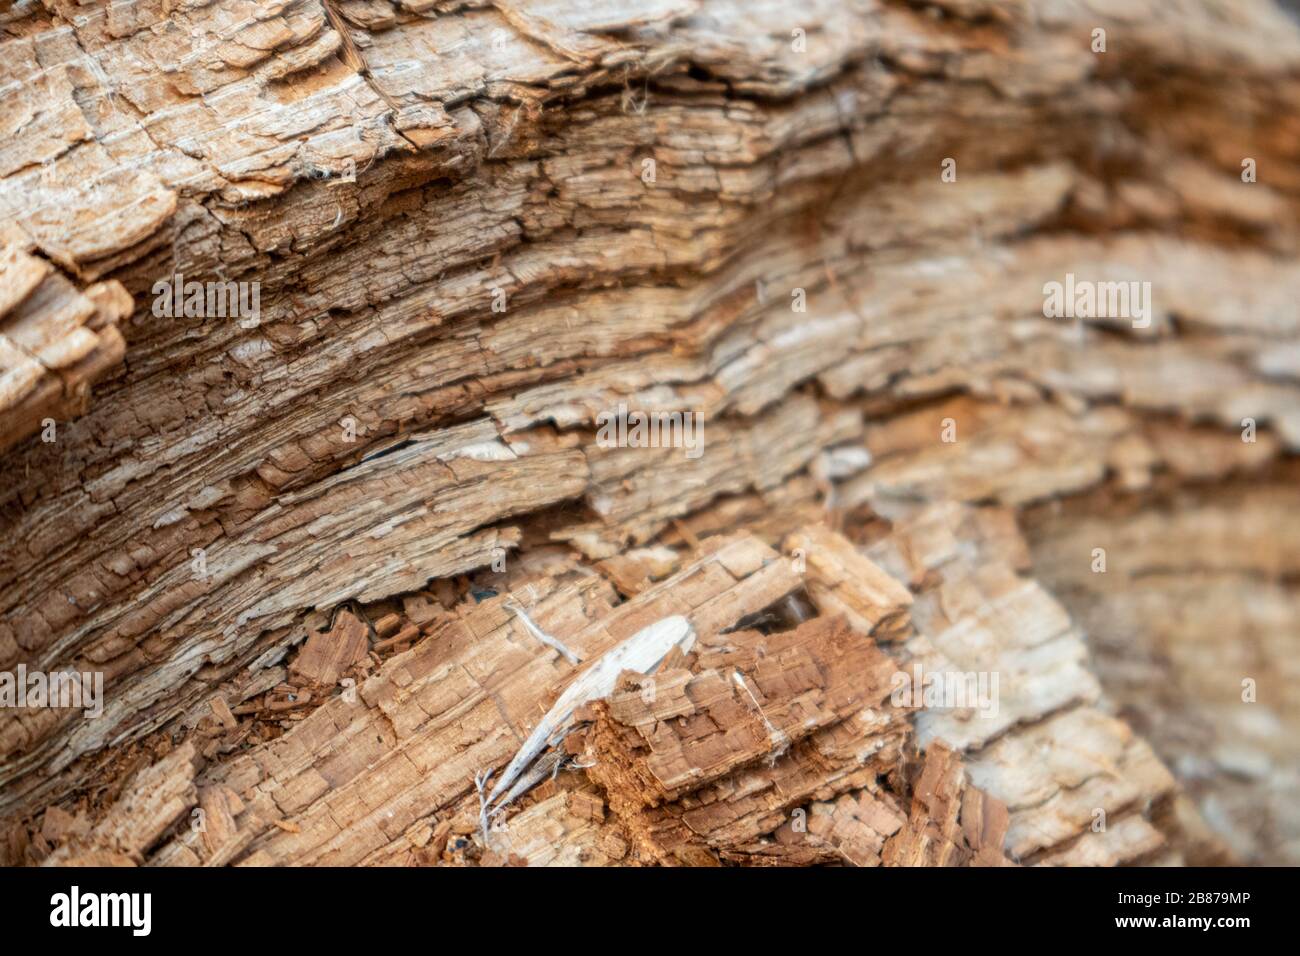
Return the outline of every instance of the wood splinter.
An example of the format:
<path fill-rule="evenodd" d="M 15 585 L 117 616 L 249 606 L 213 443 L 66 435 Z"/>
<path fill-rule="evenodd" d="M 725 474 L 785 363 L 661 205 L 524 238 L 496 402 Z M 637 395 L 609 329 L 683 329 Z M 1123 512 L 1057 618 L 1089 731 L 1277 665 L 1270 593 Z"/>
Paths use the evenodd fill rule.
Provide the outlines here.
<path fill-rule="evenodd" d="M 582 659 L 576 655 L 560 641 L 542 631 L 532 620 L 523 607 L 510 599 L 503 605 L 508 609 L 514 612 L 533 636 L 545 645 L 552 648 L 562 655 L 569 663 L 576 666 Z"/>
<path fill-rule="evenodd" d="M 487 839 L 487 820 L 492 813 L 499 812 L 554 770 L 555 761 L 537 757 L 557 743 L 572 729 L 573 716 L 577 709 L 587 703 L 608 696 L 615 688 L 619 675 L 625 671 L 641 674 L 651 674 L 675 647 L 687 654 L 694 643 L 695 633 L 689 621 L 678 614 L 655 622 L 618 644 L 592 663 L 564 692 L 537 725 L 506 768 L 503 774 L 486 798 L 480 799 L 480 825 L 486 845 Z M 481 795 L 491 776 L 490 772 L 475 777 L 475 784 Z"/>

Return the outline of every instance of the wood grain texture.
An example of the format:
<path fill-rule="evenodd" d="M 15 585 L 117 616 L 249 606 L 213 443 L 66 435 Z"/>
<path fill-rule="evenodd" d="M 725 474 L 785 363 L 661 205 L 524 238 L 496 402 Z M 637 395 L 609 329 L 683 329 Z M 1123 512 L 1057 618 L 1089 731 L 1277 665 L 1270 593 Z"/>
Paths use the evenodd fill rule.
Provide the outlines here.
<path fill-rule="evenodd" d="M 43 0 L 0 12 L 0 669 L 102 673 L 104 715 L 87 721 L 76 709 L 0 708 L 0 805 L 6 862 L 600 864 L 1296 862 L 1296 627 L 1300 612 L 1289 532 L 1300 425 L 1300 136 L 1300 28 L 1273 3 L 936 0 L 616 0 L 293 0 L 163 3 Z M 700 641 L 650 675 L 628 676 L 547 759 L 553 771 L 481 833 L 474 775 L 503 769 L 575 671 L 504 606 L 507 596 L 582 661 L 661 618 L 686 615 Z M 1077 280 L 1150 282 L 1150 320 L 1046 317 L 1044 284 Z M 890 702 L 891 680 L 914 670 L 1000 675 L 997 716 Z M 676 447 L 606 447 L 599 419 L 619 407 L 702 416 L 702 455 Z M 157 282 L 257 283 L 259 315 L 157 314 Z"/>

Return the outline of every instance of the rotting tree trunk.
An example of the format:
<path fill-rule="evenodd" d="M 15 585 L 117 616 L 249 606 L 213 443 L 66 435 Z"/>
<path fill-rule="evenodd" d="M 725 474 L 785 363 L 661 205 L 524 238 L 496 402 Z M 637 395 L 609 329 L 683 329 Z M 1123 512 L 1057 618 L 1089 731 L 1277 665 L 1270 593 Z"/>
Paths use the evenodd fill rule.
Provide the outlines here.
<path fill-rule="evenodd" d="M 1300 31 L 1271 3 L 694 0 L 115 4 L 0 2 L 0 465 L 0 669 L 102 673 L 103 715 L 33 707 L 0 711 L 0 804 L 8 863 L 833 863 L 905 865 L 1300 860 L 1294 792 L 1299 725 L 1294 454 L 1300 444 L 1300 267 L 1294 259 L 1300 180 Z M 565 689 L 650 624 L 685 616 L 694 641 L 580 707 L 523 775 L 534 783 L 484 821 L 476 778 L 488 792 Z M 1046 282 L 1148 281 L 1150 314 L 1045 318 Z M 605 447 L 598 420 L 619 408 L 704 415 L 702 446 Z M 995 709 L 897 697 L 897 674 L 998 675 Z M 185 308 L 184 282 L 245 284 L 244 309 Z"/>

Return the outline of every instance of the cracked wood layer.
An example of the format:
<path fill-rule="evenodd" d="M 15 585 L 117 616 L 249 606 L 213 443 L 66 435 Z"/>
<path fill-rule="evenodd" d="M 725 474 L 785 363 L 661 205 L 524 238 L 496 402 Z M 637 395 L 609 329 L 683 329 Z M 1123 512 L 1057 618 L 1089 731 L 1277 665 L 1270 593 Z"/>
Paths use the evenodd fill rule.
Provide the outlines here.
<path fill-rule="evenodd" d="M 116 325 L 132 312 L 132 299 L 117 281 L 98 282 L 82 289 L 44 259 L 0 241 L 0 453 L 41 428 L 43 441 L 56 442 L 59 422 L 75 416 L 87 403 L 90 386 L 121 360 L 125 342 Z"/>
<path fill-rule="evenodd" d="M 835 618 L 820 617 L 785 632 L 732 631 L 697 643 L 692 667 L 631 680 L 630 685 L 595 707 L 593 726 L 567 745 L 585 763 L 592 763 L 587 775 L 606 791 L 611 808 L 626 822 L 634 844 L 655 860 L 691 863 L 737 855 L 788 820 L 792 807 L 865 786 L 896 764 L 908 729 L 907 710 L 888 706 L 890 677 L 897 667 L 868 637 Z"/>
<path fill-rule="evenodd" d="M 1016 726 L 991 722 L 987 745 L 930 740 L 923 759 L 913 749 L 928 736 L 919 718 L 948 714 L 941 702 L 893 700 L 901 662 L 890 655 L 916 642 L 897 616 L 922 608 L 938 584 L 967 587 L 963 554 L 982 553 L 990 565 L 1024 549 L 997 514 L 951 504 L 923 509 L 869 549 L 886 565 L 918 559 L 927 567 L 916 595 L 896 578 L 875 627 L 791 604 L 861 569 L 864 593 L 880 587 L 889 574 L 833 531 L 807 527 L 787 540 L 822 542 L 831 557 L 808 568 L 747 534 L 709 537 L 681 569 L 621 603 L 612 586 L 577 562 L 553 563 L 551 574 L 515 578 L 510 595 L 531 602 L 530 617 L 586 663 L 649 623 L 677 613 L 687 616 L 699 639 L 651 675 L 626 674 L 613 694 L 579 712 L 579 726 L 556 752 L 554 777 L 505 810 L 480 835 L 475 779 L 503 767 L 549 704 L 582 669 L 506 610 L 510 597 L 469 598 L 425 627 L 416 646 L 387 660 L 352 693 L 332 693 L 275 737 L 220 757 L 224 749 L 186 744 L 149 764 L 94 821 L 64 822 L 50 863 L 114 860 L 159 865 L 360 863 L 705 864 L 1004 865 L 1012 860 L 1120 862 L 1181 846 L 1184 831 L 1153 810 L 1168 806 L 1174 781 L 1124 723 L 1083 705 L 1065 709 L 1035 690 L 1051 661 L 1003 671 Z M 1017 628 L 1038 611 L 995 600 L 979 609 L 989 636 L 1017 652 Z M 181 795 L 143 837 L 127 826 L 144 787 Z M 197 740 L 248 740 L 216 707 L 196 729 Z M 1097 807 L 1114 816 L 1124 838 L 1091 829 Z M 192 828 L 193 809 L 203 810 L 204 827 Z M 957 712 L 957 721 L 980 722 L 984 717 Z M 342 634 L 354 626 L 346 616 L 334 628 Z"/>
<path fill-rule="evenodd" d="M 463 615 L 444 621 L 413 649 L 395 657 L 359 686 L 353 701 L 335 695 L 281 737 L 211 769 L 200 784 L 232 790 L 246 808 L 231 839 L 242 842 L 235 860 L 251 863 L 364 863 L 424 845 L 411 840 L 445 819 L 476 827 L 478 803 L 473 787 L 476 773 L 505 765 L 555 694 L 577 670 L 555 649 L 537 640 L 504 606 L 504 597 L 463 608 Z M 565 645 L 585 661 L 593 658 L 651 622 L 674 613 L 684 614 L 704 639 L 799 588 L 799 579 L 787 563 L 751 536 L 713 541 L 709 555 L 629 602 L 614 607 L 611 588 L 596 577 L 575 575 L 567 585 L 551 579 L 533 580 L 531 617 L 547 632 L 565 634 Z M 207 857 L 184 837 L 158 851 L 158 862 L 197 862 Z M 278 820 L 291 829 L 275 829 Z"/>
<path fill-rule="evenodd" d="M 907 718 L 922 742 L 947 741 L 980 788 L 1009 807 L 1008 852 L 1031 861 L 1110 862 L 1192 852 L 1160 809 L 1183 799 L 1142 740 L 1112 714 L 1087 661 L 1082 627 L 1108 642 L 1106 619 L 1046 590 L 1073 580 L 1063 572 L 1032 581 L 1011 512 L 956 502 L 1029 507 L 1113 485 L 1136 495 L 1196 482 L 1214 488 L 1267 471 L 1300 446 L 1296 115 L 1300 32 L 1273 4 L 1133 3 L 1119 16 L 1088 0 L 914 4 L 872 0 L 623 0 L 610 4 L 356 0 L 162 5 L 46 0 L 0 14 L 0 443 L 0 666 L 102 671 L 107 695 L 100 720 L 58 710 L 0 712 L 0 811 L 29 821 L 47 805 L 80 801 L 89 780 L 133 769 L 133 750 L 229 714 L 238 726 L 198 755 L 198 796 L 217 829 L 183 850 L 202 860 L 413 860 L 482 851 L 486 859 L 646 861 L 678 858 L 562 772 L 517 847 L 478 846 L 459 815 L 410 805 L 327 838 L 320 817 L 294 823 L 219 774 L 296 733 L 266 741 L 265 713 L 324 736 L 340 674 L 364 687 L 439 631 L 457 600 L 425 589 L 509 560 L 511 583 L 566 571 L 583 604 L 556 621 L 574 623 L 656 594 L 689 559 L 680 545 L 747 528 L 774 546 L 805 551 L 807 600 L 910 665 L 1003 670 L 1005 704 L 992 722 L 939 711 Z M 806 824 L 844 835 L 782 855 L 770 831 L 679 839 L 691 860 L 871 859 L 876 838 L 854 828 L 877 814 L 913 822 L 907 766 L 894 782 L 814 795 Z M 1065 278 L 1151 281 L 1151 326 L 1044 318 L 1043 284 Z M 703 414 L 705 452 L 600 447 L 595 417 L 616 406 Z M 152 315 L 153 284 L 174 278 L 260 283 L 258 319 Z M 1297 760 L 1279 727 L 1240 716 L 1224 747 L 1260 779 Z M 1281 567 L 1265 568 L 1269 661 L 1290 660 L 1297 603 Z M 914 841 L 896 859 L 978 859 L 985 845 L 953 830 L 950 801 L 937 808 L 948 850 Z M 1015 741 L 1032 728 L 1066 755 L 1046 777 L 1017 781 Z M 840 524 L 867 509 L 897 528 L 873 543 L 813 527 L 823 510 Z M 335 646 L 359 603 L 393 616 Z M 1275 539 L 1288 503 L 1277 496 L 1260 505 L 1260 535 Z M 1280 807 L 1272 843 L 1293 854 L 1298 823 Z M 1241 813 L 1201 802 L 1211 822 L 1241 830 Z M 380 751 L 359 750 L 322 759 L 362 767 Z M 546 851 L 545 834 L 569 834 L 582 849 Z M 1115 818 L 1110 830 L 1082 833 L 1097 808 Z M 1171 734 L 1151 734 L 1166 761 L 1181 755 Z M 30 434 L 45 416 L 58 420 L 54 443 Z M 1103 56 L 1087 46 L 1098 25 L 1113 41 Z M 114 851 L 136 860 L 149 848 L 133 837 Z M 724 807 L 765 826 L 775 811 Z M 957 157 L 957 182 L 939 181 L 942 158 Z M 1237 834 L 1231 842 L 1248 859 L 1262 843 Z M 1259 182 L 1241 182 L 1243 156 L 1258 162 Z M 1259 423 L 1257 441 L 1239 439 L 1244 418 Z"/>
<path fill-rule="evenodd" d="M 986 675 L 998 685 L 959 699 L 916 699 L 915 729 L 922 747 L 936 743 L 966 753 L 971 779 L 1010 812 L 1005 848 L 1011 859 L 1038 862 L 1070 861 L 1092 852 L 1091 862 L 1127 863 L 1163 847 L 1167 839 L 1146 816 L 1144 808 L 1173 795 L 1175 781 L 1148 746 L 1126 724 L 1097 710 L 1102 689 L 1087 666 L 1087 647 L 1062 606 L 1034 580 L 1023 577 L 1014 567 L 1027 553 L 1007 513 L 949 503 L 923 506 L 896 505 L 892 532 L 853 558 L 875 564 L 920 589 L 910 603 L 911 632 L 894 650 L 916 696 L 928 673 L 943 678 Z M 809 565 L 809 582 L 840 582 L 837 588 L 809 586 L 814 602 L 827 612 L 871 592 L 873 576 L 846 574 L 849 564 L 830 561 Z M 1093 829 L 1095 820 L 1119 816 L 1135 839 L 1103 850 L 1087 848 L 1106 841 L 1109 828 Z M 807 536 L 795 534 L 787 542 L 801 544 Z"/>

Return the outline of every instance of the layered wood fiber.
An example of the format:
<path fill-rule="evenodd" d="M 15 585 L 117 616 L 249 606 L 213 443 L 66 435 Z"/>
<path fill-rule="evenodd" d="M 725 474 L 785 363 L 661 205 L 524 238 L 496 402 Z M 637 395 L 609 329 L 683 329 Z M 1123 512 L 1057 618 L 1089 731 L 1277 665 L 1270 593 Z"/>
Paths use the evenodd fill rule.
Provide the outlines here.
<path fill-rule="evenodd" d="M 0 802 L 6 862 L 174 864 L 1089 864 L 1300 860 L 1300 724 L 1295 453 L 1300 445 L 1300 121 L 1300 29 L 1271 1 L 889 0 L 220 0 L 0 0 L 0 668 L 102 672 L 105 710 L 0 709 Z M 692 621 L 696 646 L 591 705 L 549 756 L 555 772 L 482 830 L 475 777 L 502 768 L 575 675 L 640 628 L 675 613 Z M 1152 320 L 1046 318 L 1043 285 L 1065 279 L 1150 282 Z M 618 406 L 704 415 L 703 452 L 602 446 L 597 417 Z M 999 674 L 998 714 L 893 700 L 895 674 L 927 671 Z M 258 283 L 257 316 L 158 314 L 158 282 Z M 512 605 L 580 662 L 538 640 Z"/>

